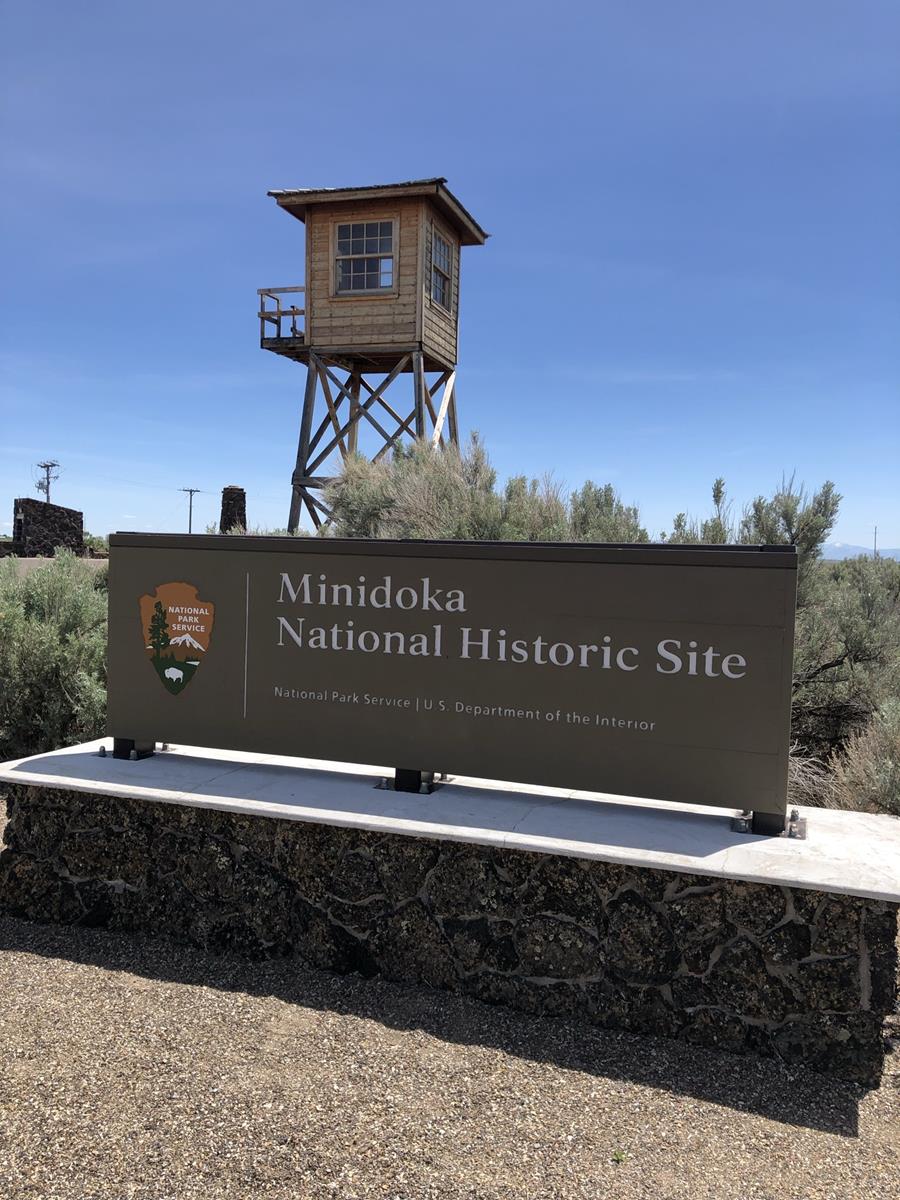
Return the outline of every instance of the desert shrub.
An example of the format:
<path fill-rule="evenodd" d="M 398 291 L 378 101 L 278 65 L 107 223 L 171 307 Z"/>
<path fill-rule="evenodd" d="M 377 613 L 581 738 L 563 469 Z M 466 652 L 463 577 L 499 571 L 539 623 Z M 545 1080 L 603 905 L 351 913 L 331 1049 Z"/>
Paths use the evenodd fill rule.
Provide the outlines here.
<path fill-rule="evenodd" d="M 740 517 L 735 519 L 732 502 L 727 497 L 724 478 L 716 478 L 712 488 L 713 511 L 707 519 L 690 518 L 683 512 L 676 515 L 672 530 L 661 536 L 669 544 L 690 544 L 795 545 L 798 557 L 798 608 L 806 603 L 823 545 L 837 518 L 841 497 L 830 480 L 810 496 L 802 485 L 798 486 L 792 476 L 783 480 L 770 497 L 758 496 L 745 507 Z"/>
<path fill-rule="evenodd" d="M 900 692 L 900 563 L 893 560 L 862 557 L 836 562 L 815 562 L 807 574 L 802 605 L 798 608 L 794 660 L 793 733 L 808 753 L 825 757 L 839 749 L 853 733 L 861 731 L 881 705 Z"/>
<path fill-rule="evenodd" d="M 55 558 L 19 577 L 15 560 L 0 561 L 0 759 L 35 753 L 99 736 L 103 730 L 105 716 L 106 640 L 107 599 L 105 566 L 98 569 L 70 553 L 61 550 Z"/>
<path fill-rule="evenodd" d="M 802 486 L 795 486 L 794 476 L 783 481 L 770 498 L 756 497 L 746 509 L 740 522 L 738 540 L 744 544 L 795 545 L 798 557 L 798 607 L 802 608 L 808 601 L 823 543 L 833 528 L 837 518 L 841 497 L 830 480 L 810 497 Z"/>
<path fill-rule="evenodd" d="M 732 518 L 732 503 L 727 499 L 725 481 L 721 476 L 715 480 L 712 488 L 713 512 L 710 517 L 703 519 L 689 518 L 685 512 L 678 513 L 674 518 L 672 530 L 662 535 L 662 540 L 670 544 L 692 544 L 721 545 L 733 544 L 739 541 L 738 529 Z"/>
<path fill-rule="evenodd" d="M 235 525 L 222 534 L 217 524 L 211 523 L 205 526 L 204 534 L 219 536 L 255 536 L 278 537 L 302 537 L 309 536 L 306 530 L 299 529 L 293 533 L 286 528 L 269 528 L 257 525 L 246 527 Z"/>
<path fill-rule="evenodd" d="M 83 536 L 84 547 L 91 556 L 104 558 L 108 557 L 109 551 L 108 537 L 85 532 Z"/>
<path fill-rule="evenodd" d="M 506 484 L 502 497 L 499 536 L 502 541 L 554 542 L 569 540 L 572 536 L 567 505 L 561 486 L 548 475 L 539 480 L 520 476 L 512 477 Z"/>
<path fill-rule="evenodd" d="M 797 742 L 791 748 L 788 764 L 787 798 L 789 805 L 797 805 L 817 807 L 833 807 L 834 780 L 831 771 L 821 760 L 806 754 Z"/>
<path fill-rule="evenodd" d="M 451 447 L 438 454 L 425 442 L 399 448 L 375 464 L 357 456 L 347 459 L 341 475 L 330 485 L 327 498 L 334 515 L 331 530 L 337 536 L 379 538 L 420 538 L 489 541 L 648 541 L 636 508 L 625 505 L 611 486 L 588 483 L 570 497 L 549 475 L 537 480 L 515 475 L 500 489 L 483 445 L 476 434 L 462 453 Z"/>
<path fill-rule="evenodd" d="M 590 480 L 571 495 L 570 502 L 570 526 L 573 540 L 590 542 L 649 543 L 648 531 L 641 525 L 638 507 L 624 504 L 611 484 L 598 485 Z"/>
<path fill-rule="evenodd" d="M 463 454 L 452 447 L 438 454 L 425 442 L 396 447 L 392 455 L 373 463 L 360 456 L 351 456 L 345 463 L 341 475 L 330 486 L 326 495 L 334 517 L 329 532 L 344 537 L 496 540 L 502 536 L 503 500 L 496 490 L 496 475 L 477 436 L 472 438 Z"/>
<path fill-rule="evenodd" d="M 838 807 L 900 815 L 900 700 L 894 695 L 881 706 L 864 729 L 850 736 L 845 747 L 832 761 L 834 797 L 831 804 Z"/>

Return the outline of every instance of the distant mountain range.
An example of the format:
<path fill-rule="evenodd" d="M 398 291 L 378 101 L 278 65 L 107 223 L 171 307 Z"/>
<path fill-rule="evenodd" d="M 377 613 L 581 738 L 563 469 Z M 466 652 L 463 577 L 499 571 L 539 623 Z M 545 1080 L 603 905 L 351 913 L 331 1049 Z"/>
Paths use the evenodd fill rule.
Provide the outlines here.
<path fill-rule="evenodd" d="M 838 542 L 824 544 L 822 548 L 822 555 L 825 560 L 840 560 L 865 555 L 872 556 L 872 547 L 866 547 Z M 900 560 L 900 548 L 879 548 L 878 553 L 880 557 L 896 559 Z"/>

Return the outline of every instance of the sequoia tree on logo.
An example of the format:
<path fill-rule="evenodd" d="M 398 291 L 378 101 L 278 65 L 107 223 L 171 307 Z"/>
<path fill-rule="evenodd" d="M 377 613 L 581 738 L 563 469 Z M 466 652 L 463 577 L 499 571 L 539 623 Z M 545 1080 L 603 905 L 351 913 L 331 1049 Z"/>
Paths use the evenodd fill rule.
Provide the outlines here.
<path fill-rule="evenodd" d="M 196 587 L 183 581 L 157 585 L 153 594 L 141 596 L 139 602 L 143 642 L 148 657 L 163 685 L 170 693 L 177 694 L 185 688 L 200 667 L 208 650 L 213 626 L 215 606 L 212 602 L 199 599 Z"/>

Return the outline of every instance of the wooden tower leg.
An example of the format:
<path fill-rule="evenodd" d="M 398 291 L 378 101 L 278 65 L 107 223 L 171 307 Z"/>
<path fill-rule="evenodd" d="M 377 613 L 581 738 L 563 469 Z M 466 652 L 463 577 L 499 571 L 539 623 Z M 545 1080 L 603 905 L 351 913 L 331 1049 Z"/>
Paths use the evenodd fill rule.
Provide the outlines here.
<path fill-rule="evenodd" d="M 436 412 L 433 404 L 428 404 L 433 420 L 433 427 L 432 444 L 433 448 L 444 447 L 443 430 L 451 411 L 454 395 L 456 371 L 452 370 L 443 373 L 434 387 L 434 395 L 441 386 L 443 388 Z M 456 441 L 451 428 L 450 439 L 451 443 Z"/>
<path fill-rule="evenodd" d="M 358 436 L 360 417 L 359 397 L 361 388 L 360 373 L 358 369 L 353 369 L 350 374 L 349 381 L 350 404 L 349 408 L 350 428 L 348 432 L 348 454 L 356 454 L 358 449 Z"/>
<path fill-rule="evenodd" d="M 460 445 L 459 437 L 456 402 L 455 371 L 454 371 L 448 409 L 448 421 L 449 435 L 451 443 L 458 449 Z"/>
<path fill-rule="evenodd" d="M 421 440 L 425 435 L 425 417 L 427 386 L 424 368 L 424 354 L 420 351 L 415 351 L 412 356 L 415 406 L 415 437 Z"/>
<path fill-rule="evenodd" d="M 296 533 L 298 528 L 302 502 L 305 498 L 305 488 L 301 482 L 307 478 L 307 471 L 312 423 L 315 405 L 318 380 L 319 362 L 315 355 L 311 354 L 307 368 L 307 374 L 296 463 L 292 478 L 292 495 L 288 523 L 288 533 Z M 319 525 L 314 508 L 307 502 L 315 523 Z"/>
<path fill-rule="evenodd" d="M 298 530 L 304 505 L 314 528 L 319 529 L 332 518 L 322 493 L 334 473 L 327 465 L 338 455 L 345 461 L 350 454 L 359 453 L 359 430 L 364 421 L 380 436 L 380 444 L 370 458 L 377 463 L 403 439 L 428 437 L 435 450 L 448 444 L 459 446 L 456 400 L 456 369 L 444 368 L 430 387 L 426 377 L 424 353 L 415 350 L 402 356 L 376 386 L 366 375 L 375 375 L 362 365 L 333 360 L 310 351 L 295 468 L 292 474 L 292 491 L 288 528 L 292 534 Z M 413 404 L 410 412 L 398 387 L 396 401 L 388 391 L 402 373 L 413 376 Z M 319 393 L 326 411 L 315 425 Z M 347 372 L 343 380 L 336 371 Z"/>

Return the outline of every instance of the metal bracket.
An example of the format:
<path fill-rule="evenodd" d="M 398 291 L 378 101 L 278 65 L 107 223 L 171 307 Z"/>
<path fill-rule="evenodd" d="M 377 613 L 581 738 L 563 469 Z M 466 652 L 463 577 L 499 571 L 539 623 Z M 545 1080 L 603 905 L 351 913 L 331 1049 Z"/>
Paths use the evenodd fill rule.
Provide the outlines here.
<path fill-rule="evenodd" d="M 788 819 L 787 827 L 784 836 L 794 839 L 802 840 L 806 840 L 807 836 L 807 818 L 803 817 L 801 818 L 797 809 L 792 809 Z"/>
<path fill-rule="evenodd" d="M 139 760 L 152 756 L 155 751 L 155 741 L 138 741 L 131 739 L 114 737 L 112 756 L 117 759 Z"/>
<path fill-rule="evenodd" d="M 397 767 L 395 771 L 393 789 L 397 791 L 424 794 L 429 794 L 433 791 L 434 783 L 434 772 L 402 768 Z"/>
<path fill-rule="evenodd" d="M 734 832 L 775 837 L 783 837 L 801 840 L 805 840 L 807 836 L 807 818 L 800 818 L 799 811 L 795 807 L 787 818 L 777 814 L 745 810 L 738 816 L 731 820 L 731 828 Z"/>
<path fill-rule="evenodd" d="M 396 768 L 394 778 L 384 777 L 375 785 L 378 790 L 390 790 L 427 795 L 432 793 L 439 784 L 439 780 L 446 779 L 446 776 L 434 772 Z"/>

